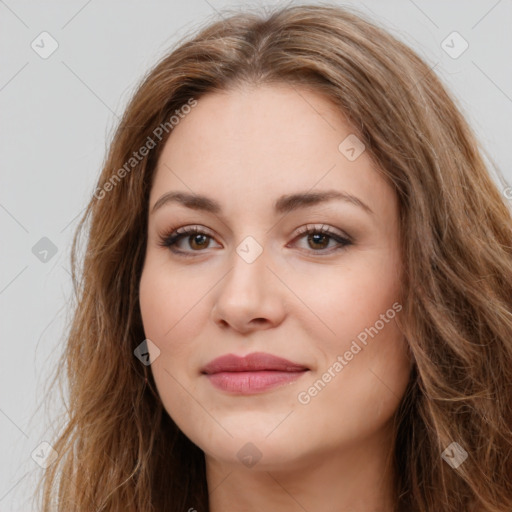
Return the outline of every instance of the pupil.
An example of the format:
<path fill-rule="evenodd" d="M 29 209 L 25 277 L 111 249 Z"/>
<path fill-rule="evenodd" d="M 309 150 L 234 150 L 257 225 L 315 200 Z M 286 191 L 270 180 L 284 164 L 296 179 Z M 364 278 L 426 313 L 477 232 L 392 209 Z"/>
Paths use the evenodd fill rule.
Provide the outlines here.
<path fill-rule="evenodd" d="M 324 239 L 325 242 L 326 236 L 327 235 L 321 234 L 312 234 L 314 235 L 310 235 L 310 239 L 313 238 L 315 244 L 322 243 L 318 241 L 318 236 L 320 239 Z M 323 249 L 326 244 L 324 243 L 325 244 L 321 244 Z"/>
<path fill-rule="evenodd" d="M 198 237 L 199 239 L 202 238 L 203 240 L 203 245 L 206 238 L 206 236 L 205 235 L 197 234 L 198 235 L 194 235 L 190 238 L 192 238 L 193 244 L 192 245 L 196 244 Z M 200 241 L 198 244 L 200 246 L 202 245 Z"/>

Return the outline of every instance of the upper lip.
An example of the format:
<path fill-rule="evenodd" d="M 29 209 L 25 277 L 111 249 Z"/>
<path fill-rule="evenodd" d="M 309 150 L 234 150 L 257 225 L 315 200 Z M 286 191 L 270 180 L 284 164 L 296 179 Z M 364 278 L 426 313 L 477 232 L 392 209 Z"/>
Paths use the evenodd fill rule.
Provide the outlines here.
<path fill-rule="evenodd" d="M 212 374 L 222 372 L 265 371 L 283 371 L 294 372 L 308 370 L 304 365 L 290 361 L 280 357 L 275 356 L 271 354 L 260 352 L 255 352 L 242 357 L 237 356 L 233 354 L 227 354 L 213 360 L 203 367 L 201 371 L 206 374 Z"/>

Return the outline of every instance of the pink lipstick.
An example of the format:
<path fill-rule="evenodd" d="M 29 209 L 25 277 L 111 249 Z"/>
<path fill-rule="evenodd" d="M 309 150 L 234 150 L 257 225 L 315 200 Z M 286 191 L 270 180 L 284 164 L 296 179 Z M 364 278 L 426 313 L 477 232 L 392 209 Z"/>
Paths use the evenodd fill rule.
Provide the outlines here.
<path fill-rule="evenodd" d="M 310 370 L 305 366 L 267 353 L 257 352 L 244 357 L 228 354 L 215 359 L 201 369 L 213 386 L 224 391 L 239 394 L 252 394 L 262 392 L 296 380 Z"/>

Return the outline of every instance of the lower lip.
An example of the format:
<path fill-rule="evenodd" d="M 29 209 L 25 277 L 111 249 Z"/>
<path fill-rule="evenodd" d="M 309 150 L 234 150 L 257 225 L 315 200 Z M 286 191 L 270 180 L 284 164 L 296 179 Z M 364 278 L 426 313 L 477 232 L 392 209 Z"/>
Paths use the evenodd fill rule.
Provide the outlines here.
<path fill-rule="evenodd" d="M 213 386 L 224 391 L 232 392 L 242 394 L 252 394 L 271 389 L 296 380 L 306 373 L 306 370 L 302 371 L 291 372 L 281 371 L 255 371 L 233 372 L 222 372 L 206 375 Z"/>

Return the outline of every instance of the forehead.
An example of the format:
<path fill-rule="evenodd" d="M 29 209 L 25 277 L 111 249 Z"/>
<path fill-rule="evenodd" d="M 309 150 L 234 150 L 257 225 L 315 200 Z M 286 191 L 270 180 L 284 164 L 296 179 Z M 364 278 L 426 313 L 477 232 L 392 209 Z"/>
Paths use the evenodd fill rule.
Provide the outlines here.
<path fill-rule="evenodd" d="M 276 197 L 296 191 L 338 189 L 360 197 L 375 211 L 389 209 L 395 193 L 376 169 L 368 154 L 364 152 L 352 162 L 340 148 L 340 144 L 353 134 L 353 130 L 339 110 L 326 98 L 317 92 L 295 86 L 279 84 L 244 88 L 218 93 L 210 93 L 199 98 L 197 104 L 173 129 L 159 158 L 149 204 L 154 204 L 160 195 L 171 190 L 186 191 L 215 197 L 220 203 L 238 209 L 272 204 Z"/>

